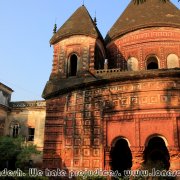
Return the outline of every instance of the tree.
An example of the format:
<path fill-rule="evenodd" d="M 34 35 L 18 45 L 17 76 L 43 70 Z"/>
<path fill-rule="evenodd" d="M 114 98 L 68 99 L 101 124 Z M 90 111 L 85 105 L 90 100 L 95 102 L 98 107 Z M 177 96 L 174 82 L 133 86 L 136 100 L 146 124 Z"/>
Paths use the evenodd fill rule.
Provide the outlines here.
<path fill-rule="evenodd" d="M 18 143 L 17 142 L 13 142 L 13 138 L 7 137 L 1 137 L 0 140 L 0 162 L 1 166 L 3 164 L 7 164 L 5 165 L 8 169 L 9 167 L 9 161 L 15 158 L 18 153 L 17 152 L 20 147 L 18 147 Z"/>
<path fill-rule="evenodd" d="M 18 168 L 20 168 L 22 171 L 25 168 L 31 159 L 31 155 L 40 153 L 36 148 L 36 146 L 32 145 L 33 144 L 28 145 L 25 143 L 23 137 L 20 137 L 14 138 L 6 136 L 7 137 L 0 137 L 0 165 L 2 166 L 4 163 L 4 166 L 9 169 Z M 3 167 L 1 167 L 1 168 L 5 168 Z"/>
<path fill-rule="evenodd" d="M 136 3 L 138 4 L 146 2 L 146 0 L 133 0 L 135 4 Z M 166 2 L 170 0 L 168 0 L 161 0 L 159 1 Z M 180 0 L 177 1 L 180 2 Z"/>
<path fill-rule="evenodd" d="M 24 169 L 26 167 L 30 166 L 29 162 L 31 161 L 31 156 L 34 154 L 38 154 L 40 153 L 36 148 L 34 145 L 30 144 L 31 145 L 24 144 L 21 149 L 20 153 L 17 155 L 16 160 L 17 158 L 16 163 L 16 167 L 21 168 L 19 169 Z"/>

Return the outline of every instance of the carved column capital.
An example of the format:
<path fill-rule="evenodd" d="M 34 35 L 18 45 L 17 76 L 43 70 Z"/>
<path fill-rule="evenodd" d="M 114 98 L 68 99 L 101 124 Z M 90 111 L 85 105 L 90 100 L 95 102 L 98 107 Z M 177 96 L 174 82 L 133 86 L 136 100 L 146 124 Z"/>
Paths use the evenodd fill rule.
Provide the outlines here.
<path fill-rule="evenodd" d="M 170 146 L 169 148 L 168 146 L 168 149 L 170 157 L 170 169 L 173 170 L 179 170 L 180 168 L 180 154 L 179 147 Z"/>
<path fill-rule="evenodd" d="M 134 153 L 143 153 L 145 148 L 145 146 L 131 146 L 130 148 L 133 154 Z"/>
<path fill-rule="evenodd" d="M 111 161 L 110 152 L 111 149 L 110 146 L 106 146 L 104 150 L 105 150 L 105 168 L 106 170 L 110 170 L 111 169 L 110 165 Z"/>
<path fill-rule="evenodd" d="M 143 156 L 144 148 L 146 147 L 142 146 L 132 146 L 134 147 L 130 147 L 132 154 L 132 161 L 133 165 L 132 163 L 132 168 L 131 168 L 132 170 L 141 169 L 141 165 L 143 162 L 144 161 Z"/>

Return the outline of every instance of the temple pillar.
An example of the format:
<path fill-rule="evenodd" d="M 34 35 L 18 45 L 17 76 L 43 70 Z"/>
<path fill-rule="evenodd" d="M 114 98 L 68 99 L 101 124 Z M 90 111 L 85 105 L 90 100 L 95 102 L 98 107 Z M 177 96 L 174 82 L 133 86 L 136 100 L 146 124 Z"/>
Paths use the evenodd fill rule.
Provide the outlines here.
<path fill-rule="evenodd" d="M 110 170 L 111 168 L 110 164 L 111 162 L 110 151 L 110 147 L 106 147 L 105 150 L 105 170 Z"/>
<path fill-rule="evenodd" d="M 144 160 L 143 157 L 144 147 L 130 147 L 132 155 L 132 165 L 131 169 L 133 170 L 137 170 L 142 168 L 142 164 Z"/>
<path fill-rule="evenodd" d="M 180 169 L 180 154 L 179 147 L 169 147 L 168 149 L 170 157 L 170 168 L 169 169 L 173 171 L 178 170 Z"/>

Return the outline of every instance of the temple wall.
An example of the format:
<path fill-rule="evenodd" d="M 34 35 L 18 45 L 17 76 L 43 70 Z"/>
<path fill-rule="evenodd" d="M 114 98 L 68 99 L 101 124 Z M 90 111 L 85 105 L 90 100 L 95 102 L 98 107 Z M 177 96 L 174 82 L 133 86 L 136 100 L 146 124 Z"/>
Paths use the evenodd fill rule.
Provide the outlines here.
<path fill-rule="evenodd" d="M 71 55 L 74 54 L 78 57 L 77 71 L 77 75 L 81 75 L 84 71 L 86 71 L 90 69 L 92 72 L 94 69 L 94 53 L 95 49 L 96 39 L 82 35 L 75 35 L 77 36 L 72 36 L 68 38 L 62 40 L 58 43 L 54 45 L 53 65 L 52 70 L 51 77 L 57 76 L 61 78 L 66 78 L 68 75 L 68 62 L 69 60 Z M 98 42 L 99 45 L 103 52 L 103 46 L 101 42 Z"/>
<path fill-rule="evenodd" d="M 173 153 L 178 154 L 179 141 L 178 132 L 178 120 L 180 115 L 180 111 L 179 107 L 180 103 L 180 93 L 179 95 L 180 84 L 179 80 L 175 78 L 160 78 L 156 77 L 155 79 L 147 79 L 112 82 L 105 84 L 101 84 L 87 88 L 72 91 L 58 97 L 46 100 L 47 107 L 46 114 L 44 156 L 44 168 L 49 168 L 51 169 L 59 167 L 63 169 L 73 170 L 78 169 L 90 169 L 103 168 L 110 169 L 110 159 L 109 155 L 114 139 L 121 137 L 126 138 L 133 155 L 133 169 L 139 168 L 139 167 L 143 160 L 143 152 L 147 143 L 148 138 L 152 136 L 159 136 L 164 138 L 167 142 L 167 148 L 169 149 L 169 153 L 174 157 Z M 172 165 L 172 168 L 176 169 L 180 167 Z M 176 161 L 172 159 L 169 161 Z"/>
<path fill-rule="evenodd" d="M 127 70 L 128 66 L 132 66 L 131 69 L 140 70 L 147 70 L 147 59 L 152 56 L 157 57 L 159 69 L 180 67 L 180 40 L 179 42 L 180 36 L 180 31 L 178 28 L 162 27 L 158 27 L 156 28 L 147 28 L 138 30 L 127 34 L 118 38 L 107 45 L 107 48 L 109 56 L 109 63 L 110 67 L 115 66 L 112 68 L 119 68 L 123 70 Z"/>

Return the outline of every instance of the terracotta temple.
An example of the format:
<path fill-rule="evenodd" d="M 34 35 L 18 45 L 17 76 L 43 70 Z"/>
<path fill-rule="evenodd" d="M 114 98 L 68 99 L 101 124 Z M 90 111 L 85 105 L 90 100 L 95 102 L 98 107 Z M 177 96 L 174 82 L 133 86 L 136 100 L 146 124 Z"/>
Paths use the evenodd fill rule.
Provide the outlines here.
<path fill-rule="evenodd" d="M 96 21 L 92 19 L 84 5 L 78 8 L 71 16 L 54 34 L 50 41 L 54 50 L 52 71 L 45 87 L 42 95 L 46 102 L 46 113 L 43 158 L 43 168 L 55 169 L 58 168 L 68 170 L 98 169 L 115 170 L 122 172 L 127 169 L 136 169 L 154 167 L 158 164 L 164 168 L 174 170 L 180 169 L 180 80 L 180 10 L 170 2 L 163 3 L 158 0 L 150 0 L 140 5 L 134 4 L 133 0 L 130 3 L 108 32 L 104 39 L 96 25 Z"/>

